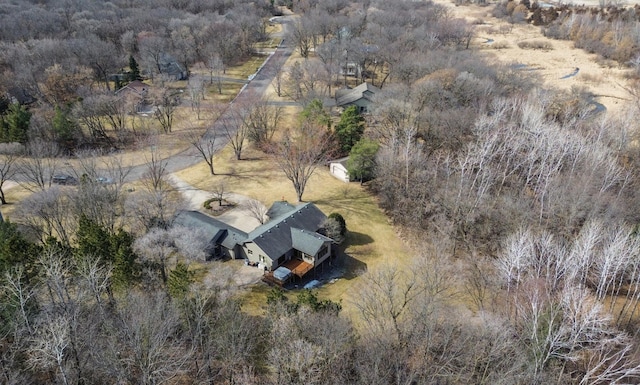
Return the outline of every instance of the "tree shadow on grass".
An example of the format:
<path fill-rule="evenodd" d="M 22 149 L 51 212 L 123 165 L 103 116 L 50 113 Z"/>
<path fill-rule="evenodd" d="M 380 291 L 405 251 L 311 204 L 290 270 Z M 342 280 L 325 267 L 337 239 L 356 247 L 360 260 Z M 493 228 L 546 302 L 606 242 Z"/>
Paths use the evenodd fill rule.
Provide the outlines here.
<path fill-rule="evenodd" d="M 367 264 L 363 262 L 348 254 L 341 252 L 337 259 L 337 264 L 343 272 L 341 278 L 345 279 L 350 280 L 357 277 L 367 271 Z"/>
<path fill-rule="evenodd" d="M 344 244 L 343 243 L 344 247 L 353 246 L 360 246 L 369 244 L 373 242 L 373 238 L 366 234 L 352 231 L 348 231 Z"/>

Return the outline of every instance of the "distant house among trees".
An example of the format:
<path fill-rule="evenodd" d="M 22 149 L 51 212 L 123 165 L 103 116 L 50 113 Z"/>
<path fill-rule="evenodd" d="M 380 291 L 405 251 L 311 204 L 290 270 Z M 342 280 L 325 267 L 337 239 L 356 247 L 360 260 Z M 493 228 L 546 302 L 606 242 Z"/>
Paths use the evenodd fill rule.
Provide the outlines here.
<path fill-rule="evenodd" d="M 171 80 L 175 80 L 175 81 L 188 79 L 188 73 L 186 69 L 174 58 L 170 55 L 166 54 L 162 54 L 158 63 L 160 72 Z"/>
<path fill-rule="evenodd" d="M 348 88 L 337 90 L 335 96 L 337 107 L 346 108 L 353 105 L 357 107 L 359 113 L 365 113 L 369 111 L 369 108 L 372 103 L 372 99 L 375 94 L 381 90 L 367 82 L 365 82 L 352 89 Z"/>
<path fill-rule="evenodd" d="M 149 92 L 152 87 L 149 85 L 139 80 L 136 80 L 129 83 L 116 91 L 115 94 L 121 97 L 130 99 L 133 104 L 132 112 L 136 113 L 145 111 L 149 103 L 148 96 L 149 98 Z"/>
<path fill-rule="evenodd" d="M 342 65 L 340 69 L 340 75 L 343 76 L 355 77 L 357 78 L 361 77 L 362 71 L 362 67 L 359 63 L 350 61 Z"/>
<path fill-rule="evenodd" d="M 175 224 L 193 228 L 205 228 L 211 236 L 206 252 L 209 258 L 226 258 L 247 259 L 249 264 L 256 265 L 271 272 L 283 267 L 290 271 L 292 275 L 302 277 L 326 261 L 332 254 L 333 239 L 321 234 L 323 226 L 328 217 L 312 203 L 305 203 L 297 205 L 293 205 L 285 201 L 274 202 L 267 214 L 270 220 L 247 234 L 234 227 L 196 211 L 183 211 L 174 219 Z"/>

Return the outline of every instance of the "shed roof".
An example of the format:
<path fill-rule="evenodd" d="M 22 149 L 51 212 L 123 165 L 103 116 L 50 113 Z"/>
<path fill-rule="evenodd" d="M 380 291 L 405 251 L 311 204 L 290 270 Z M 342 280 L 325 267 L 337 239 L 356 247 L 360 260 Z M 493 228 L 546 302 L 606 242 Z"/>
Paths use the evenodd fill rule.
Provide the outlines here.
<path fill-rule="evenodd" d="M 349 156 L 345 156 L 347 157 L 344 157 L 336 159 L 329 161 L 329 164 L 339 164 L 345 167 L 346 169 L 347 162 L 349 158 Z"/>

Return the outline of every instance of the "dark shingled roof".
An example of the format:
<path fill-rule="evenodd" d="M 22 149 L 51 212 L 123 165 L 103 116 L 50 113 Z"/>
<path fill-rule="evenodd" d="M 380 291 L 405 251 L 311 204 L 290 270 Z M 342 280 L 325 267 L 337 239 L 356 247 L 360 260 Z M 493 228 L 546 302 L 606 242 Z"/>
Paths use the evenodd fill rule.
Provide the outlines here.
<path fill-rule="evenodd" d="M 203 228 L 212 234 L 212 238 L 211 241 L 221 245 L 228 249 L 233 249 L 236 245 L 241 244 L 248 238 L 246 233 L 234 227 L 196 211 L 183 211 L 178 214 L 174 220 L 174 223 L 189 228 Z"/>
<path fill-rule="evenodd" d="M 256 243 L 271 259 L 277 259 L 291 249 L 293 245 L 292 228 L 303 229 L 311 233 L 316 234 L 314 232 L 320 228 L 326 217 L 316 206 L 311 203 L 305 203 L 296 206 L 287 211 L 278 209 L 273 211 L 282 211 L 279 216 L 274 218 L 270 221 L 249 233 L 247 241 Z M 316 253 L 307 253 L 313 255 Z"/>
<path fill-rule="evenodd" d="M 352 89 L 344 89 L 336 91 L 336 106 L 343 106 L 354 102 L 358 100 L 363 98 L 371 101 L 370 96 L 380 91 L 380 89 L 370 84 L 365 82 Z"/>
<path fill-rule="evenodd" d="M 291 204 L 286 201 L 276 201 L 268 210 L 266 214 L 268 218 L 272 219 L 280 217 L 294 210 L 295 210 L 295 206 Z"/>
<path fill-rule="evenodd" d="M 318 233 L 302 229 L 295 228 L 291 228 L 291 232 L 292 244 L 293 248 L 302 252 L 308 255 L 313 256 L 317 254 L 325 242 L 332 242 L 332 239 Z"/>

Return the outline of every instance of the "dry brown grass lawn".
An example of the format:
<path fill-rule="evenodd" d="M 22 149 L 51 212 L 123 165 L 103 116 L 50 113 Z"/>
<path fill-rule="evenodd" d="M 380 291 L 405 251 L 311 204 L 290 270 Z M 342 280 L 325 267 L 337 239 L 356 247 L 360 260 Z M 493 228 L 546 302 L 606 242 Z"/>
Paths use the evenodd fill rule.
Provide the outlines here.
<path fill-rule="evenodd" d="M 14 215 L 14 213 L 17 203 L 24 199 L 33 193 L 19 185 L 17 185 L 12 187 L 4 189 L 6 199 L 8 203 L 5 205 L 0 205 L 0 210 L 5 220 L 7 219 L 13 222 L 17 221 Z"/>
<path fill-rule="evenodd" d="M 262 55 L 258 54 L 250 58 L 246 61 L 241 64 L 240 65 L 228 68 L 224 76 L 229 77 L 246 80 L 248 76 L 254 74 L 267 57 L 266 55 Z"/>
<path fill-rule="evenodd" d="M 475 39 L 472 46 L 485 52 L 492 61 L 509 65 L 517 63 L 526 65 L 542 78 L 545 87 L 568 91 L 577 86 L 587 87 L 590 92 L 597 96 L 596 100 L 606 106 L 609 111 L 618 111 L 631 96 L 625 91 L 626 79 L 629 70 L 618 66 L 604 66 L 599 63 L 598 56 L 574 47 L 573 42 L 549 39 L 542 34 L 541 28 L 527 24 L 518 24 L 510 25 L 507 21 L 490 16 L 494 5 L 487 6 L 469 5 L 454 6 L 450 0 L 435 0 L 440 4 L 448 6 L 456 17 L 463 18 L 471 23 L 475 23 Z M 533 50 L 519 47 L 533 43 L 543 42 L 552 48 L 547 50 Z M 562 79 L 562 77 L 573 72 L 576 68 L 580 68 L 577 76 Z M 487 43 L 487 39 L 492 39 L 494 43 Z M 583 1 L 573 3 L 583 4 Z M 482 24 L 477 23 L 481 20 Z"/>
<path fill-rule="evenodd" d="M 208 96 L 213 102 L 218 103 L 229 103 L 236 97 L 240 90 L 244 85 L 240 83 L 226 82 L 222 82 L 222 93 L 219 93 L 216 85 L 207 85 Z M 205 99 L 205 103 L 209 104 L 210 100 Z"/>

